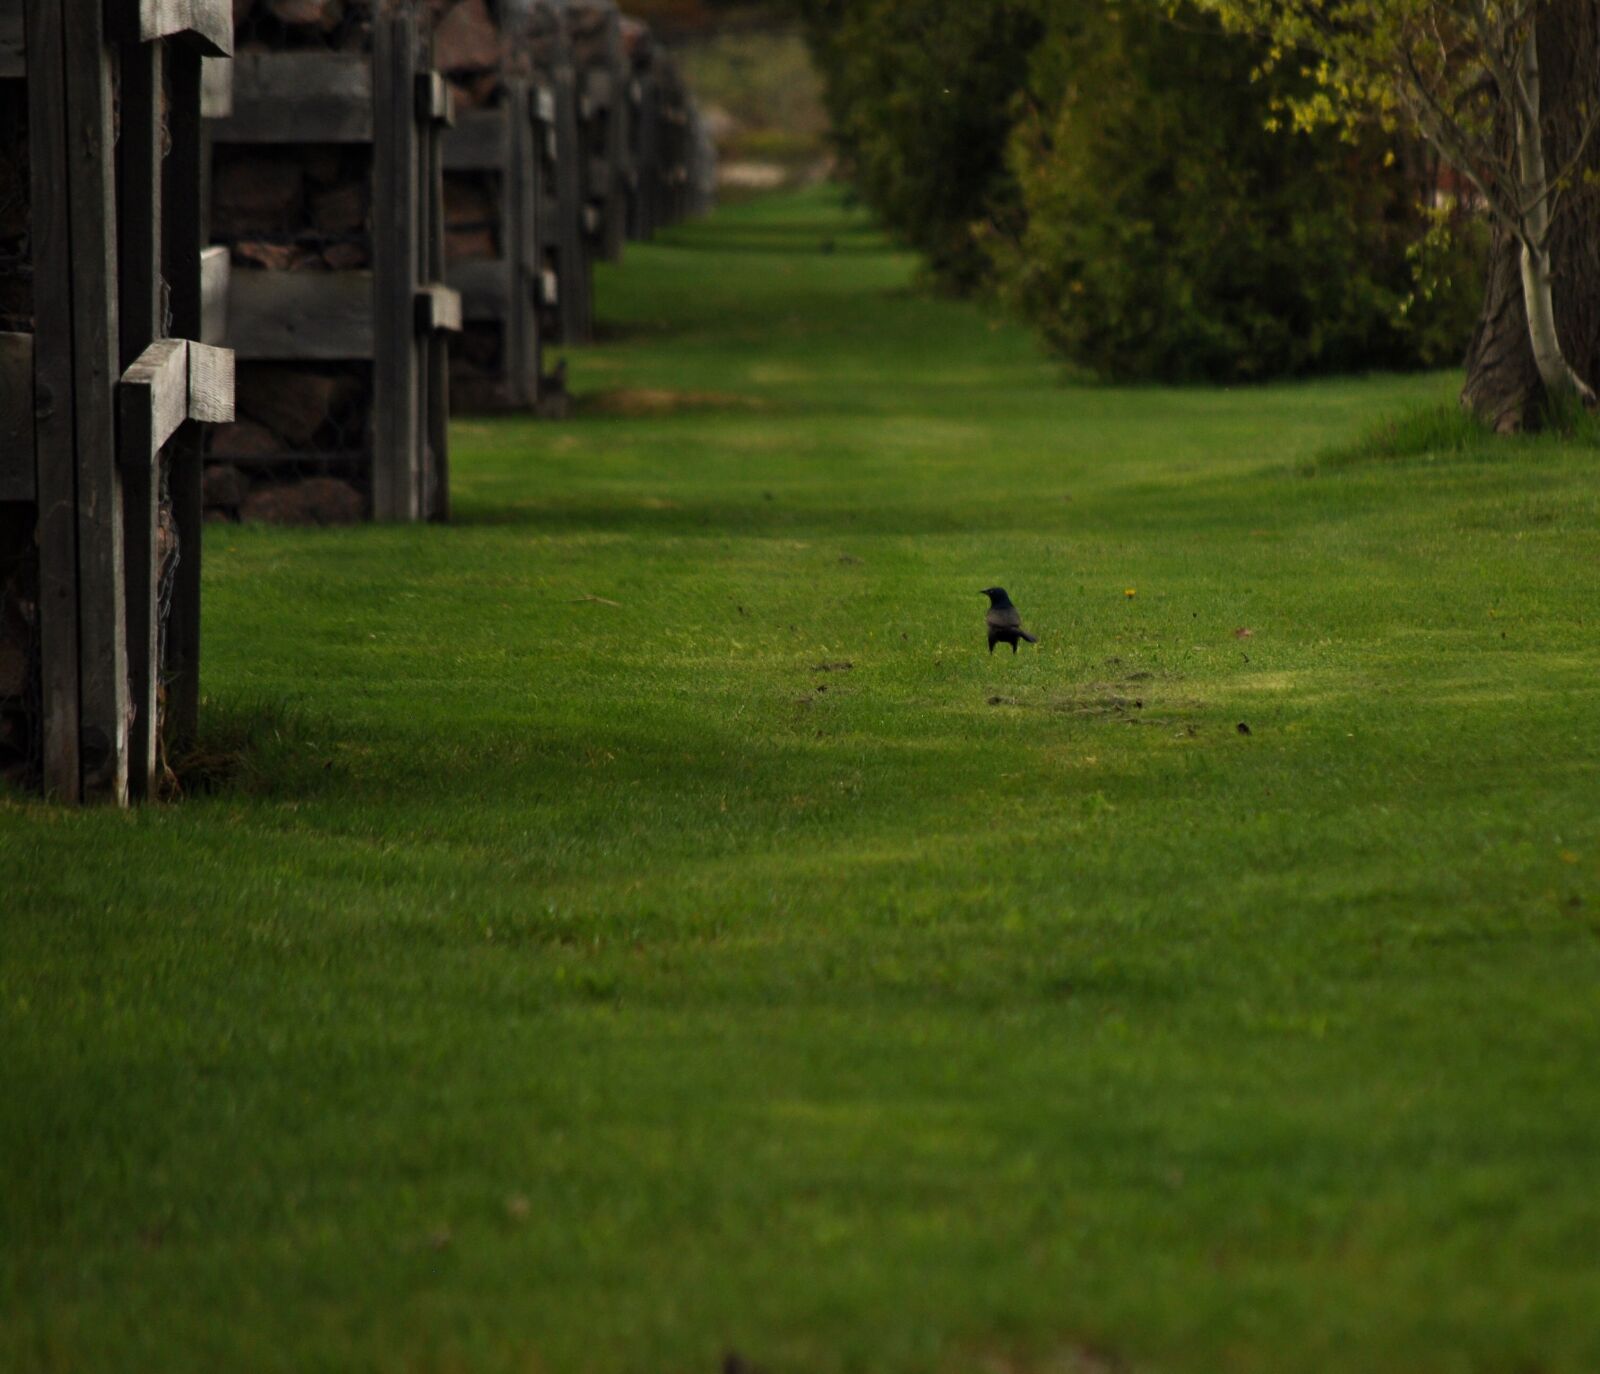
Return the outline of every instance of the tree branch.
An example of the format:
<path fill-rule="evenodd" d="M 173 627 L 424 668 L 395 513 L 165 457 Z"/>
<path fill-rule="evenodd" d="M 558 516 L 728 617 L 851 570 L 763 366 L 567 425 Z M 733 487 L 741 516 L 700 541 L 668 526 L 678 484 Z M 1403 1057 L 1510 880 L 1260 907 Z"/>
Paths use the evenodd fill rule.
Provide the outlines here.
<path fill-rule="evenodd" d="M 1505 178 L 1485 176 L 1469 154 L 1470 141 L 1434 95 L 1417 66 L 1411 49 L 1407 45 L 1401 52 L 1408 78 L 1406 85 L 1415 97 L 1420 97 L 1420 104 L 1413 105 L 1412 114 L 1427 137 L 1436 144 L 1447 159 L 1477 188 L 1491 212 L 1518 241 L 1527 246 L 1528 241 L 1520 201 L 1506 201 L 1501 185 Z"/>
<path fill-rule="evenodd" d="M 1531 19 L 1531 10 L 1525 10 L 1497 30 L 1490 20 L 1482 0 L 1469 0 L 1468 8 L 1477 31 L 1485 62 L 1493 72 L 1503 94 L 1509 94 L 1519 107 L 1524 118 L 1537 125 L 1539 116 L 1516 64 L 1508 65 L 1505 47 L 1524 17 Z M 1527 41 L 1536 41 L 1536 33 L 1530 21 Z"/>

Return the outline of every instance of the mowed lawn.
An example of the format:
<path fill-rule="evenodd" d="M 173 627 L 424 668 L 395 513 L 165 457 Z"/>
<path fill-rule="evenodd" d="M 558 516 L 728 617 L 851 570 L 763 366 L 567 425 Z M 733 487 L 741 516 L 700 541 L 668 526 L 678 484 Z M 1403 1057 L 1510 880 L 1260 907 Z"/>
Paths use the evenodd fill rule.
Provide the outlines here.
<path fill-rule="evenodd" d="M 1451 401 L 1453 376 L 1360 379 L 1220 391 L 1076 387 L 1013 326 L 913 289 L 913 268 L 829 191 L 746 203 L 635 249 L 600 281 L 603 342 L 572 353 L 573 419 L 458 424 L 453 526 L 335 530 L 208 527 L 205 618 L 207 752 L 234 769 L 220 790 L 123 815 L 0 801 L 0 1370 L 714 1374 L 728 1351 L 770 1372 L 1556 1374 L 1600 1370 L 1600 451 L 1538 441 L 1351 447 L 1380 417 Z M 1009 587 L 1040 645 L 986 654 L 980 587 Z"/>

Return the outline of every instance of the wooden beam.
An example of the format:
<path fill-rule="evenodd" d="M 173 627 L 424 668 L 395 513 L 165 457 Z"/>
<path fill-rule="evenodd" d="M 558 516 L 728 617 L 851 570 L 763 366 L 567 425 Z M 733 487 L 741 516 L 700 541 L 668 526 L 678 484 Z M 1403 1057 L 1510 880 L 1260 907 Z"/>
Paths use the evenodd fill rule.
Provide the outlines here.
<path fill-rule="evenodd" d="M 124 192 L 117 199 L 119 341 L 119 368 L 127 369 L 154 340 L 165 333 L 162 252 L 162 206 L 158 193 L 165 155 L 164 102 L 165 45 L 153 42 L 130 48 L 122 56 L 119 112 L 116 147 L 118 184 Z"/>
<path fill-rule="evenodd" d="M 26 75 L 23 11 L 14 2 L 0 4 L 0 79 L 18 79 Z"/>
<path fill-rule="evenodd" d="M 232 0 L 105 0 L 106 31 L 114 38 L 125 43 L 154 43 L 167 38 L 184 38 L 205 56 L 226 57 L 234 52 Z"/>
<path fill-rule="evenodd" d="M 372 508 L 378 521 L 412 521 L 420 517 L 420 435 L 422 419 L 422 377 L 414 324 L 415 292 L 420 284 L 419 229 L 419 129 L 415 106 L 416 20 L 406 12 L 389 12 L 375 17 L 372 38 L 375 132 L 372 216 L 373 226 L 373 436 Z"/>
<path fill-rule="evenodd" d="M 450 350 L 442 329 L 423 334 L 421 373 L 424 389 L 422 404 L 420 514 L 431 521 L 444 522 L 450 518 L 449 422 L 450 418 Z M 423 281 L 437 285 L 445 276 L 444 156 L 443 144 L 447 126 L 433 120 L 420 131 L 419 158 L 419 191 L 423 202 L 418 220 L 422 239 L 417 256 Z M 454 330 L 461 328 L 459 296 L 454 302 Z"/>
<path fill-rule="evenodd" d="M 233 59 L 233 103 L 231 115 L 215 122 L 212 135 L 218 143 L 365 143 L 374 139 L 373 68 L 369 58 L 356 54 L 310 53 L 241 53 Z"/>
<path fill-rule="evenodd" d="M 508 107 L 466 111 L 443 137 L 444 168 L 448 171 L 502 171 L 508 158 L 511 136 Z"/>
<path fill-rule="evenodd" d="M 123 437 L 118 458 L 126 469 L 142 469 L 154 462 L 165 445 L 187 419 L 205 423 L 227 423 L 234 419 L 234 356 L 231 350 L 173 338 L 164 338 L 153 342 L 123 374 L 119 387 L 119 411 Z"/>
<path fill-rule="evenodd" d="M 169 438 L 188 417 L 189 387 L 189 346 L 185 340 L 166 338 L 152 342 L 124 373 L 119 386 L 119 410 L 124 435 L 119 457 L 125 468 L 140 469 L 151 465 Z"/>
<path fill-rule="evenodd" d="M 608 45 L 609 66 L 604 71 L 610 96 L 608 117 L 605 122 L 603 157 L 606 173 L 601 194 L 604 200 L 601 246 L 602 255 L 606 261 L 619 261 L 623 254 L 626 237 L 626 185 L 629 107 L 622 85 L 625 60 L 622 53 L 620 33 L 613 18 L 613 39 Z"/>
<path fill-rule="evenodd" d="M 218 345 L 225 343 L 227 335 L 229 297 L 231 274 L 231 257 L 228 248 L 222 245 L 213 245 L 202 250 L 200 254 L 200 299 L 201 319 L 198 337 L 202 342 Z"/>
<path fill-rule="evenodd" d="M 122 480 L 127 621 L 127 670 L 129 698 L 132 707 L 128 751 L 128 791 L 134 801 L 148 798 L 157 766 L 159 719 L 158 692 L 161 674 L 159 605 L 160 449 L 182 421 L 186 396 L 187 350 L 182 340 L 162 340 L 150 345 L 125 373 L 119 386 L 119 458 Z"/>
<path fill-rule="evenodd" d="M 147 798 L 155 771 L 158 744 L 160 661 L 159 549 L 160 497 L 159 449 L 181 420 L 187 355 L 182 343 L 155 342 L 165 332 L 162 241 L 163 207 L 159 193 L 165 152 L 165 59 L 169 44 L 152 41 L 126 45 L 122 53 L 116 150 L 119 320 L 118 339 L 119 365 L 124 371 L 118 394 L 117 459 L 121 467 L 127 689 L 131 708 L 128 730 L 128 795 L 133 801 Z"/>
<path fill-rule="evenodd" d="M 562 341 L 571 344 L 588 342 L 592 336 L 592 293 L 591 260 L 585 240 L 586 207 L 582 185 L 584 141 L 580 125 L 574 73 L 566 68 L 557 87 L 558 111 L 558 236 L 561 246 L 562 296 Z"/>
<path fill-rule="evenodd" d="M 419 288 L 416 297 L 416 327 L 425 333 L 460 332 L 464 315 L 462 294 L 448 286 L 433 284 Z"/>
<path fill-rule="evenodd" d="M 204 57 L 201 64 L 201 94 L 200 113 L 203 118 L 220 119 L 233 114 L 233 58 Z"/>
<path fill-rule="evenodd" d="M 203 60 L 197 52 L 181 47 L 168 55 L 171 146 L 162 177 L 165 273 L 168 282 L 172 333 L 188 340 L 205 339 L 201 259 L 209 150 L 199 117 Z M 201 592 L 203 503 L 202 430 L 194 424 L 179 429 L 167 449 L 168 491 L 178 548 L 166 632 L 164 672 L 168 682 L 164 727 L 168 756 L 181 754 L 193 745 L 198 723 L 201 647 Z M 226 277 L 226 251 L 221 256 Z"/>
<path fill-rule="evenodd" d="M 200 423 L 231 423 L 235 418 L 235 356 L 230 348 L 212 346 L 198 342 L 188 342 L 187 418 Z"/>
<path fill-rule="evenodd" d="M 47 796 L 66 803 L 81 801 L 76 491 L 73 415 L 73 336 L 70 225 L 66 181 L 67 143 L 64 15 L 59 0 L 27 0 L 26 17 L 31 69 L 28 82 L 31 179 L 31 233 L 34 246 L 34 352 L 35 464 L 38 507 L 40 656 L 43 723 L 43 786 Z"/>
<path fill-rule="evenodd" d="M 59 0 L 64 14 L 67 132 L 65 178 L 70 228 L 73 389 L 77 490 L 80 671 L 80 760 L 84 801 L 127 802 L 129 708 L 121 480 L 116 461 L 114 382 L 119 375 L 113 71 L 100 0 Z"/>
<path fill-rule="evenodd" d="M 447 270 L 447 279 L 452 292 L 456 296 L 463 319 L 478 322 L 497 322 L 506 320 L 510 314 L 512 289 L 512 263 L 506 258 L 464 260 L 451 264 Z"/>
<path fill-rule="evenodd" d="M 34 454 L 34 414 L 33 335 L 26 333 L 0 332 L 0 501 L 34 502 L 36 495 L 36 478 Z"/>
<path fill-rule="evenodd" d="M 227 310 L 227 342 L 239 360 L 365 360 L 374 357 L 376 338 L 374 326 L 374 273 L 370 271 L 330 272 L 251 271 L 231 273 Z"/>
<path fill-rule="evenodd" d="M 526 80 L 511 82 L 505 98 L 512 113 L 512 135 L 507 170 L 502 186 L 507 222 L 507 255 L 510 259 L 508 339 L 508 368 L 515 404 L 529 408 L 537 402 L 541 369 L 541 357 L 535 285 L 539 268 L 539 247 L 537 229 L 537 181 L 539 160 L 536 145 L 537 126 L 532 113 L 532 93 Z"/>
<path fill-rule="evenodd" d="M 453 95 L 442 74 L 436 71 L 416 72 L 415 86 L 418 117 L 425 122 L 431 122 L 450 126 L 455 123 L 457 116 Z"/>
<path fill-rule="evenodd" d="M 232 350 L 166 337 L 151 344 L 125 372 L 120 383 L 119 412 L 130 432 L 145 436 L 144 442 L 130 448 L 124 444 L 121 456 L 125 466 L 142 467 L 153 460 L 182 423 L 189 419 L 205 423 L 227 423 L 235 419 L 233 391 L 234 367 Z"/>

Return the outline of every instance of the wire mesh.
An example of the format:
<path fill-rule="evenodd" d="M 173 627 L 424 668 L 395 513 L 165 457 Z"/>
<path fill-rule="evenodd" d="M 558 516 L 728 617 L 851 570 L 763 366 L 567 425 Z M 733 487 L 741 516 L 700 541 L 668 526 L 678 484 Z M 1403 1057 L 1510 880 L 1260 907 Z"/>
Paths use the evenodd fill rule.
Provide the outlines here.
<path fill-rule="evenodd" d="M 155 498 L 157 505 L 157 538 L 154 618 L 157 628 L 157 650 L 155 668 L 157 683 L 157 741 L 165 741 L 167 686 L 172 680 L 167 649 L 176 572 L 181 554 L 170 483 L 173 456 L 170 443 L 159 456 Z M 120 188 L 119 194 L 147 194 L 152 197 L 151 214 L 155 214 L 173 148 L 172 125 L 174 99 L 171 66 L 163 63 L 160 97 L 161 145 L 162 170 L 156 186 L 145 188 Z M 171 285 L 163 273 L 160 286 L 163 315 L 156 328 L 162 337 L 171 337 Z M 193 206 L 191 213 L 198 215 L 200 206 Z M 164 263 L 169 254 L 161 253 Z"/>
<path fill-rule="evenodd" d="M 172 793 L 176 791 L 176 780 L 167 757 L 167 708 L 170 687 L 177 675 L 171 665 L 168 643 L 177 573 L 182 556 L 171 492 L 171 474 L 173 462 L 179 460 L 168 445 L 160 456 L 158 490 L 158 518 L 156 551 L 155 614 L 157 629 L 157 675 L 158 749 L 157 770 L 162 784 L 157 790 Z"/>
<path fill-rule="evenodd" d="M 209 430 L 204 495 L 208 511 L 235 520 L 330 523 L 361 518 L 370 499 L 370 364 L 365 362 L 298 362 L 241 360 L 236 367 L 236 422 Z M 371 211 L 373 152 L 370 144 L 217 145 L 213 155 L 212 240 L 227 246 L 235 273 L 343 273 L 371 269 L 373 254 Z"/>
<path fill-rule="evenodd" d="M 358 521 L 369 513 L 371 497 L 371 430 L 372 364 L 365 361 L 304 361 L 252 360 L 236 364 L 236 421 L 209 428 L 202 497 L 208 519 L 305 524 L 338 524 Z"/>

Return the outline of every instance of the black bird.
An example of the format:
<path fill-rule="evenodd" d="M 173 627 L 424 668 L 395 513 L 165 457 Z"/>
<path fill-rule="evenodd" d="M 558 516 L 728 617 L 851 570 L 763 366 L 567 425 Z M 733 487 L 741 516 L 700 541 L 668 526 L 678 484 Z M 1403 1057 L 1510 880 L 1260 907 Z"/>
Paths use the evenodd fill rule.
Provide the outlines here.
<path fill-rule="evenodd" d="M 988 646 L 991 655 L 996 644 L 1002 642 L 1010 644 L 1015 655 L 1019 638 L 1033 644 L 1039 643 L 1037 637 L 1023 630 L 1019 613 L 1002 587 L 984 588 L 982 594 L 990 597 L 990 608 L 987 613 Z"/>

